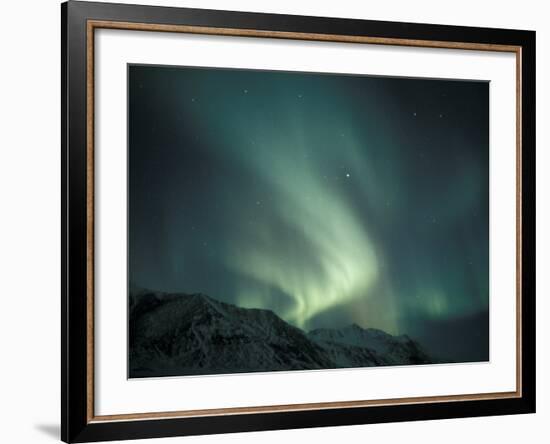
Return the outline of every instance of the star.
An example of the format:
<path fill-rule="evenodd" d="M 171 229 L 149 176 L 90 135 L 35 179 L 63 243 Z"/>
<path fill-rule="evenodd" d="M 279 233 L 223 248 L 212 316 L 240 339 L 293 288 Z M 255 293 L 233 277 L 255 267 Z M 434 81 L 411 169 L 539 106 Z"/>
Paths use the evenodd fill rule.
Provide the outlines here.
<path fill-rule="evenodd" d="M 247 94 L 248 92 L 247 88 L 246 90 L 245 88 L 243 91 L 244 94 Z"/>
<path fill-rule="evenodd" d="M 195 102 L 196 99 L 195 98 L 191 98 L 191 101 L 194 102 Z"/>
<path fill-rule="evenodd" d="M 416 117 L 417 115 L 417 113 L 415 112 L 413 112 L 413 116 Z"/>
<path fill-rule="evenodd" d="M 443 116 L 443 114 L 439 114 L 439 117 L 442 118 Z"/>
<path fill-rule="evenodd" d="M 349 173 L 348 173 L 346 173 L 346 177 L 348 177 L 349 179 L 350 175 Z"/>

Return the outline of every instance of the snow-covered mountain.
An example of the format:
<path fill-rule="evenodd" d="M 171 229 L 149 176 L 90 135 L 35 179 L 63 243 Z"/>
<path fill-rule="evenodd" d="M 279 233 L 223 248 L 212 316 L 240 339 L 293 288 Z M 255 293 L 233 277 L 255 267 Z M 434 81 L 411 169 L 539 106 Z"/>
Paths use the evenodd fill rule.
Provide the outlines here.
<path fill-rule="evenodd" d="M 362 328 L 354 325 L 340 329 L 318 329 L 307 333 L 287 323 L 270 310 L 242 308 L 215 300 L 203 294 L 169 294 L 131 288 L 129 310 L 129 377 L 235 373 L 242 372 L 326 369 L 335 368 L 417 364 L 433 362 L 421 349 L 417 343 L 406 336 L 393 336 L 379 330 Z"/>
<path fill-rule="evenodd" d="M 392 365 L 425 364 L 434 362 L 420 346 L 417 342 L 406 335 L 394 336 L 381 330 L 369 328 L 364 329 L 356 324 L 339 329 L 317 329 L 309 332 L 308 337 L 326 350 L 332 360 L 340 367 L 356 367 L 367 366 L 366 362 L 373 362 L 369 365 Z"/>

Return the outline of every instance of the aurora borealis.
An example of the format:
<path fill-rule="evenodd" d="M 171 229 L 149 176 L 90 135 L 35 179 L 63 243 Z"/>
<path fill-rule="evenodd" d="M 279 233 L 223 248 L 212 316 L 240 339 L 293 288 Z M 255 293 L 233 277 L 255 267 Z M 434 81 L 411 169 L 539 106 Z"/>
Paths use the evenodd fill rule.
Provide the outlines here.
<path fill-rule="evenodd" d="M 488 360 L 489 248 L 489 86 L 488 82 L 395 78 L 323 74 L 130 65 L 129 70 L 129 281 L 140 287 L 169 292 L 201 293 L 242 307 L 270 309 L 286 321 L 301 328 L 341 327 L 352 323 L 381 329 L 391 334 L 408 334 L 419 338 L 432 352 L 457 360 Z"/>

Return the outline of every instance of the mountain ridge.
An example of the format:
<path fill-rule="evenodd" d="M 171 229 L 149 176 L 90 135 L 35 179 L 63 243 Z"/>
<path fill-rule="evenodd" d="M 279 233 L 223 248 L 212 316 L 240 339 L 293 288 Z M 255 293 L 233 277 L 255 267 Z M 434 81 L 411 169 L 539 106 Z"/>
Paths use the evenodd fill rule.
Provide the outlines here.
<path fill-rule="evenodd" d="M 306 332 L 284 321 L 271 310 L 254 308 L 243 308 L 217 300 L 205 294 L 165 293 L 141 289 L 131 286 L 129 302 L 129 374 L 131 378 L 162 376 L 174 376 L 298 370 L 328 369 L 373 366 L 426 364 L 434 362 L 417 342 L 405 335 L 394 336 L 377 329 L 365 329 L 355 324 L 338 329 L 321 328 Z"/>

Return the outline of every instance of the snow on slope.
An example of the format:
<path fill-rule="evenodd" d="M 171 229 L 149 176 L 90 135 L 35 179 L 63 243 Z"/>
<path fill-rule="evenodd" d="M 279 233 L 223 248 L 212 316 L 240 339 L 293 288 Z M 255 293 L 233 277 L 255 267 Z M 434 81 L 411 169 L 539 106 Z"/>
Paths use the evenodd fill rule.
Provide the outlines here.
<path fill-rule="evenodd" d="M 310 332 L 308 337 L 326 349 L 330 351 L 332 358 L 343 366 L 348 361 L 352 362 L 359 355 L 364 355 L 367 350 L 369 355 L 364 357 L 373 361 L 372 365 L 398 365 L 431 363 L 432 359 L 423 351 L 419 344 L 406 335 L 396 336 L 391 335 L 381 330 L 369 328 L 364 329 L 355 324 L 339 329 L 317 329 Z"/>

